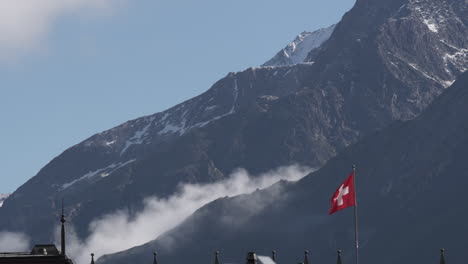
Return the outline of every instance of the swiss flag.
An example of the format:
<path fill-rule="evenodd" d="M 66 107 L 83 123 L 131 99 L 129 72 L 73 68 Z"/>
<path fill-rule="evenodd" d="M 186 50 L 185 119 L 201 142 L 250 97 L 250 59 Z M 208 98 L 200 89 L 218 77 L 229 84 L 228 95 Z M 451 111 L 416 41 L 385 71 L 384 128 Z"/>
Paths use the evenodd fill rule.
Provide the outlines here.
<path fill-rule="evenodd" d="M 331 199 L 331 201 L 332 205 L 329 213 L 330 215 L 336 212 L 337 211 L 344 209 L 348 207 L 355 206 L 356 203 L 355 198 L 354 175 L 354 170 L 345 181 L 336 191 L 333 195 Z"/>

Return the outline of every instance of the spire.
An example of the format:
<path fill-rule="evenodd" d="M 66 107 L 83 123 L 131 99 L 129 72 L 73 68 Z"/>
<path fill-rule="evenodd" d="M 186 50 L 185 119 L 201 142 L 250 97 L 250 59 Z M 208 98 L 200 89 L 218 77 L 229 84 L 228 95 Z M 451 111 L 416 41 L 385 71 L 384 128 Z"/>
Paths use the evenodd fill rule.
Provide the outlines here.
<path fill-rule="evenodd" d="M 440 250 L 440 264 L 446 264 L 445 260 L 445 256 L 444 252 L 445 254 L 445 249 L 443 248 L 441 249 Z"/>
<path fill-rule="evenodd" d="M 61 254 L 64 255 L 66 254 L 65 239 L 65 227 L 64 225 L 66 221 L 65 218 L 64 211 L 64 207 L 63 198 L 62 201 L 62 210 L 60 222 L 61 222 Z"/>
<path fill-rule="evenodd" d="M 276 261 L 276 250 L 273 250 L 272 253 L 272 259 L 275 263 Z"/>
<path fill-rule="evenodd" d="M 155 252 L 157 251 L 153 252 L 153 264 L 158 264 L 157 259 L 157 252 Z"/>
<path fill-rule="evenodd" d="M 95 264 L 94 259 L 94 253 L 89 254 L 91 255 L 91 263 L 89 264 Z"/>
<path fill-rule="evenodd" d="M 309 252 L 310 251 L 306 250 L 304 252 L 304 264 L 309 264 L 309 257 L 308 256 Z"/>
<path fill-rule="evenodd" d="M 337 254 L 338 256 L 337 260 L 337 264 L 342 264 L 341 253 L 342 251 L 341 250 L 337 250 Z"/>
<path fill-rule="evenodd" d="M 220 264 L 219 257 L 219 251 L 216 251 L 215 254 L 215 264 Z"/>

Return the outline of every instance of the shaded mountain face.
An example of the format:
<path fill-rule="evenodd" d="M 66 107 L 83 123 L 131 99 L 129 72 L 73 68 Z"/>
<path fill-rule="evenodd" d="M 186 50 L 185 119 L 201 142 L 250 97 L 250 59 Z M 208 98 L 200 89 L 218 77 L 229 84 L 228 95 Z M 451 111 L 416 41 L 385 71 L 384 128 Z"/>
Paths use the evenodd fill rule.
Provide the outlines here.
<path fill-rule="evenodd" d="M 267 189 L 236 197 L 219 199 L 201 208 L 182 224 L 148 244 L 115 254 L 102 257 L 98 263 L 142 263 L 150 258 L 153 251 L 158 250 L 160 263 L 209 262 L 212 251 L 221 250 L 221 261 L 228 263 L 242 263 L 246 251 L 255 251 L 259 254 L 268 255 L 274 248 L 278 253 L 279 261 L 291 263 L 301 261 L 303 249 L 311 249 L 311 263 L 323 263 L 335 261 L 335 249 L 343 249 L 344 263 L 352 263 L 354 259 L 354 233 L 353 210 L 349 208 L 329 216 L 330 197 L 351 171 L 351 164 L 357 164 L 356 182 L 359 208 L 360 232 L 360 254 L 362 263 L 429 263 L 438 261 L 439 248 L 446 247 L 449 262 L 461 262 L 466 259 L 465 242 L 468 232 L 468 211 L 462 202 L 468 182 L 468 104 L 468 73 L 465 73 L 418 118 L 405 122 L 397 122 L 348 148 L 331 160 L 321 169 L 294 183 L 280 182 Z"/>
<path fill-rule="evenodd" d="M 141 209 L 143 198 L 150 196 L 166 197 L 173 193 L 179 183 L 202 183 L 213 182 L 226 177 L 234 168 L 243 167 L 254 173 L 266 171 L 276 167 L 296 163 L 318 168 L 347 146 L 395 120 L 413 119 L 467 67 L 466 51 L 468 47 L 466 23 L 468 15 L 466 1 L 359 0 L 336 27 L 329 39 L 318 48 L 311 51 L 306 59 L 309 63 L 284 66 L 252 68 L 236 73 L 231 73 L 213 85 L 207 92 L 163 112 L 129 121 L 119 126 L 91 137 L 67 150 L 49 163 L 34 177 L 13 193 L 0 210 L 0 229 L 27 232 L 35 241 L 50 241 L 52 234 L 51 223 L 55 223 L 60 199 L 64 196 L 69 219 L 80 237 L 86 236 L 88 224 L 98 216 L 123 208 L 131 213 Z"/>

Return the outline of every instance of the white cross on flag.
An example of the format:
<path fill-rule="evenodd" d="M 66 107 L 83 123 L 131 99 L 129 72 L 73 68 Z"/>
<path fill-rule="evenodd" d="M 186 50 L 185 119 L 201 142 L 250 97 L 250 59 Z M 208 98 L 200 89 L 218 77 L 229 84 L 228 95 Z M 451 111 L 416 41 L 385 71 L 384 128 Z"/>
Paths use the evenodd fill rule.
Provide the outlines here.
<path fill-rule="evenodd" d="M 330 215 L 337 211 L 344 209 L 348 207 L 355 206 L 355 199 L 354 176 L 354 172 L 352 172 L 346 180 L 336 191 L 333 195 L 331 201 L 332 205 L 329 213 Z"/>

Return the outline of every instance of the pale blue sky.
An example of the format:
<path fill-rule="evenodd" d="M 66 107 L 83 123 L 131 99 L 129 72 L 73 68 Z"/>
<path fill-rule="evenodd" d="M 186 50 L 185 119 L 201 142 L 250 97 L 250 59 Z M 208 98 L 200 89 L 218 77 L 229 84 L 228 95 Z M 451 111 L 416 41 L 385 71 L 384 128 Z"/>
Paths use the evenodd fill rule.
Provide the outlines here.
<path fill-rule="evenodd" d="M 346 11 L 352 7 L 354 0 L 233 0 L 106 0 L 112 9 L 77 8 L 60 13 L 58 8 L 45 9 L 38 21 L 50 14 L 47 30 L 36 30 L 36 23 L 29 13 L 24 13 L 26 23 L 22 23 L 22 13 L 14 16 L 19 26 L 12 29 L 13 37 L 10 32 L 2 32 L 1 23 L 7 23 L 0 18 L 0 193 L 13 191 L 30 178 L 52 159 L 68 148 L 92 135 L 134 118 L 158 112 L 201 93 L 229 72 L 260 65 L 271 57 L 303 30 L 310 31 L 336 23 Z M 17 34 L 23 32 L 32 38 L 23 38 Z M 1 5 L 7 3 L 21 0 L 6 0 Z"/>

